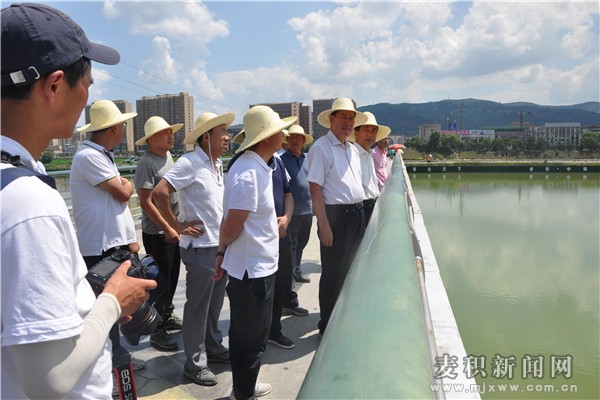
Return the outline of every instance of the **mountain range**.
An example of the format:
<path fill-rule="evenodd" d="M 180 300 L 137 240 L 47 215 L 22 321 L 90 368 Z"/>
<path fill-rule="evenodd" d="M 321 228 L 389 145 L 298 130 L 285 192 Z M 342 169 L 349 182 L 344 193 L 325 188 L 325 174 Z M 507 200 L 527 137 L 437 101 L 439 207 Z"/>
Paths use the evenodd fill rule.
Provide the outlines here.
<path fill-rule="evenodd" d="M 359 111 L 368 111 L 374 114 L 379 124 L 386 125 L 392 129 L 392 135 L 397 134 L 412 136 L 417 133 L 420 125 L 427 124 L 440 123 L 443 129 L 447 129 L 448 123 L 453 121 L 456 125 L 456 129 L 486 129 L 520 123 L 522 114 L 523 123 L 535 126 L 542 126 L 546 123 L 579 122 L 582 127 L 600 126 L 600 102 L 588 102 L 574 105 L 554 106 L 540 105 L 526 102 L 504 103 L 475 99 L 465 99 L 461 100 L 446 100 L 424 103 L 402 103 L 396 104 L 382 103 L 359 107 Z"/>

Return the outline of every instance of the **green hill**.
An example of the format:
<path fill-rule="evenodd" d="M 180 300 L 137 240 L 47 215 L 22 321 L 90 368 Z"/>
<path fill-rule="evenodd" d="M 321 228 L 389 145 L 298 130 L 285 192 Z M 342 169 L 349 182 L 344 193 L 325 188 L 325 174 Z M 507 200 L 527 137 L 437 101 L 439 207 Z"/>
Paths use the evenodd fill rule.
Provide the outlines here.
<path fill-rule="evenodd" d="M 446 100 L 424 103 L 403 103 L 397 104 L 381 103 L 357 108 L 361 111 L 369 111 L 373 113 L 380 124 L 387 125 L 392 129 L 393 134 L 401 134 L 412 136 L 418 132 L 418 127 L 423 124 L 440 123 L 445 130 L 450 118 L 455 121 L 457 129 L 461 129 L 461 102 L 465 110 L 463 114 L 462 125 L 463 129 L 481 129 L 502 126 L 519 123 L 522 111 L 524 123 L 536 126 L 542 126 L 546 123 L 573 122 L 579 122 L 584 127 L 595 125 L 600 127 L 600 102 L 588 102 L 579 104 L 560 106 L 547 106 L 524 102 L 512 103 L 503 103 L 474 99 Z"/>

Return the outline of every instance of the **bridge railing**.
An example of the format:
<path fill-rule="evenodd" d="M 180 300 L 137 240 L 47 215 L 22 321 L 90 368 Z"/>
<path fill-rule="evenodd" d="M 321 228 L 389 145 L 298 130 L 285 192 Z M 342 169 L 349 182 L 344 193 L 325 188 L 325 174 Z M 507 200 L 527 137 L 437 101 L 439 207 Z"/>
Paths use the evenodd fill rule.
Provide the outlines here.
<path fill-rule="evenodd" d="M 370 222 L 328 324 L 327 330 L 317 350 L 299 393 L 298 399 L 367 399 L 371 398 L 420 399 L 444 396 L 432 391 L 433 375 L 431 350 L 426 329 L 429 310 L 425 308 L 422 299 L 414 247 L 407 200 L 407 194 L 401 160 L 398 156 L 392 168 L 392 173 L 377 203 Z"/>

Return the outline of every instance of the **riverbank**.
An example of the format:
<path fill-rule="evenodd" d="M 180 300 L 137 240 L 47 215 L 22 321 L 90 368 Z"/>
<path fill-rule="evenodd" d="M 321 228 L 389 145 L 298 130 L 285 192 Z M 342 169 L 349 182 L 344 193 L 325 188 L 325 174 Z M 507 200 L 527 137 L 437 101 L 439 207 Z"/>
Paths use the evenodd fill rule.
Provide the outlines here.
<path fill-rule="evenodd" d="M 581 159 L 567 160 L 479 160 L 467 159 L 465 160 L 438 160 L 429 162 L 425 161 L 419 161 L 405 160 L 405 164 L 408 172 L 474 172 L 499 172 L 560 173 L 579 173 L 600 172 L 600 160 L 596 159 L 580 160 Z"/>

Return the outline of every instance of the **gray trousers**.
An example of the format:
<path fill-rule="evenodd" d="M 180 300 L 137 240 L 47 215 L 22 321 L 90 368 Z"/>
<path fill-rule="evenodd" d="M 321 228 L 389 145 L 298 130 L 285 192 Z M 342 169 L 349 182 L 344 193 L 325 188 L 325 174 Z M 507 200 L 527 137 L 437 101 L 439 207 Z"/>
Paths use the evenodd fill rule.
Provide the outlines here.
<path fill-rule="evenodd" d="M 211 278 L 214 272 L 214 264 L 218 247 L 204 248 L 195 248 L 191 247 L 185 249 L 181 248 L 181 258 L 186 268 L 186 301 L 183 316 L 183 341 L 186 358 L 185 369 L 196 374 L 201 369 L 207 367 L 207 355 L 218 355 L 228 350 L 222 344 L 223 336 L 218 327 L 218 321 L 223 304 L 227 278 L 214 283 Z"/>

